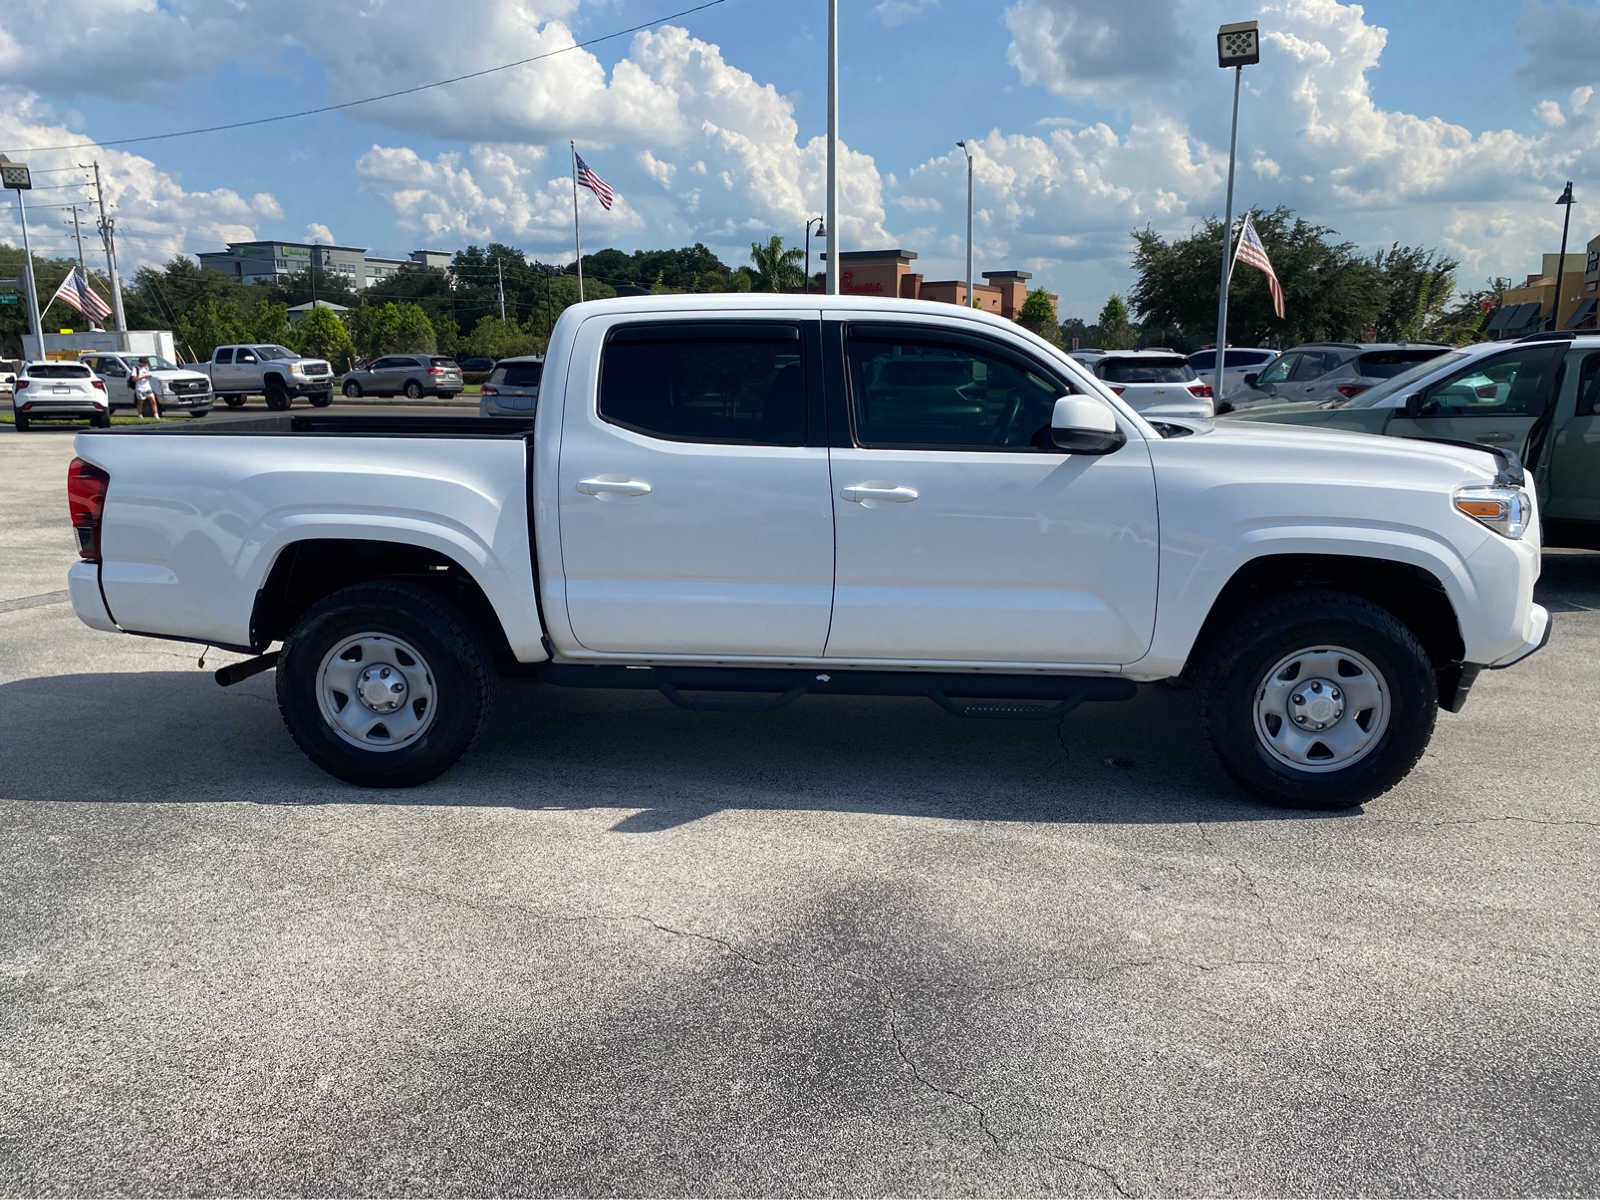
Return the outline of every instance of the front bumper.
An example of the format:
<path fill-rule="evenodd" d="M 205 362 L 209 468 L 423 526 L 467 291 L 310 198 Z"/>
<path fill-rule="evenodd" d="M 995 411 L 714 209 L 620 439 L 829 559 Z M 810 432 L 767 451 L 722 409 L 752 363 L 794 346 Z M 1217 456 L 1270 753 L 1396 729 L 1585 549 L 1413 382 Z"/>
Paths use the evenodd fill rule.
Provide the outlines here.
<path fill-rule="evenodd" d="M 309 395 L 318 395 L 331 392 L 334 385 L 334 379 L 332 375 L 321 377 L 301 377 L 289 376 L 287 383 L 287 388 L 292 395 L 304 396 Z"/>
<path fill-rule="evenodd" d="M 1529 608 L 1525 641 L 1516 650 L 1488 664 L 1491 669 L 1502 669 L 1513 665 L 1525 659 L 1544 647 L 1549 641 L 1553 628 L 1553 621 L 1545 607 L 1533 603 Z"/>

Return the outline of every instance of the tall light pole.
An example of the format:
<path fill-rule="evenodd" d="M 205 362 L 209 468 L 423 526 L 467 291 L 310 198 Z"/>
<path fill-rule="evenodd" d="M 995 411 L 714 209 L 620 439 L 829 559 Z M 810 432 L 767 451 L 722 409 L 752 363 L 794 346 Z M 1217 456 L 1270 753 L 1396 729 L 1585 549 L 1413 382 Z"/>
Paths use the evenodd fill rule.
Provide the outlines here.
<path fill-rule="evenodd" d="M 806 221 L 805 230 L 805 275 L 803 292 L 809 294 L 811 290 L 811 273 L 809 269 L 810 259 L 810 242 L 812 234 L 812 227 L 816 225 L 816 235 L 819 239 L 825 239 L 827 235 L 827 228 L 823 217 L 819 216 Z"/>
<path fill-rule="evenodd" d="M 957 144 L 965 153 L 967 164 L 967 204 L 966 227 L 966 303 L 969 308 L 973 306 L 974 294 L 973 251 L 973 155 L 965 140 L 958 140 Z"/>
<path fill-rule="evenodd" d="M 16 191 L 18 202 L 24 253 L 22 283 L 30 322 L 37 345 L 37 356 L 42 359 L 45 355 L 41 318 L 39 312 L 29 237 L 27 228 L 23 192 L 31 189 L 31 172 L 25 164 L 13 163 L 0 154 L 0 187 Z"/>
<path fill-rule="evenodd" d="M 1229 276 L 1232 257 L 1232 208 L 1234 189 L 1239 100 L 1243 66 L 1259 63 L 1259 34 L 1257 21 L 1249 21 L 1222 25 L 1217 36 L 1219 68 L 1232 67 L 1235 71 L 1232 118 L 1219 290 L 1218 331 L 1216 340 L 1213 394 L 1215 404 L 1223 400 L 1223 374 L 1225 358 Z"/>
<path fill-rule="evenodd" d="M 827 67 L 827 109 L 826 228 L 829 232 L 829 247 L 826 259 L 826 293 L 832 295 L 840 294 L 840 250 L 838 206 L 837 154 L 838 132 L 838 0 L 828 0 Z"/>
<path fill-rule="evenodd" d="M 1561 196 L 1557 199 L 1556 204 L 1565 207 L 1562 236 L 1555 287 L 1555 297 L 1551 319 L 1550 330 L 1559 330 L 1559 322 L 1562 286 L 1571 208 L 1574 203 L 1572 181 L 1568 180 Z"/>

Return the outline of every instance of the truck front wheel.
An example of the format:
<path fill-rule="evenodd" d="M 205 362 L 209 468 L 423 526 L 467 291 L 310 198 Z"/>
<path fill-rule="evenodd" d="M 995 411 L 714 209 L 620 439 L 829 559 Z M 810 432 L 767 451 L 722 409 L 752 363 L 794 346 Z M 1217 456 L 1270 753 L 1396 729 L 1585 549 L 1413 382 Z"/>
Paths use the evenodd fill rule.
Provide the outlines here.
<path fill-rule="evenodd" d="M 1432 661 L 1414 634 L 1388 611 L 1350 594 L 1316 590 L 1271 599 L 1246 612 L 1218 639 L 1203 663 L 1198 682 L 1203 724 L 1222 765 L 1240 785 L 1269 803 L 1289 808 L 1332 810 L 1351 808 L 1388 791 L 1414 767 L 1431 737 L 1437 713 L 1437 686 Z"/>
<path fill-rule="evenodd" d="M 488 713 L 495 676 L 490 656 L 462 610 L 446 599 L 416 584 L 395 581 L 360 584 L 336 592 L 312 608 L 288 635 L 277 663 L 277 693 L 281 714 L 294 739 L 311 760 L 336 777 L 363 787 L 406 787 L 429 781 L 451 766 L 471 745 Z"/>
<path fill-rule="evenodd" d="M 265 398 L 267 409 L 274 411 L 284 411 L 289 409 L 291 405 L 291 397 L 286 387 L 281 380 L 273 379 L 266 382 L 265 389 Z"/>

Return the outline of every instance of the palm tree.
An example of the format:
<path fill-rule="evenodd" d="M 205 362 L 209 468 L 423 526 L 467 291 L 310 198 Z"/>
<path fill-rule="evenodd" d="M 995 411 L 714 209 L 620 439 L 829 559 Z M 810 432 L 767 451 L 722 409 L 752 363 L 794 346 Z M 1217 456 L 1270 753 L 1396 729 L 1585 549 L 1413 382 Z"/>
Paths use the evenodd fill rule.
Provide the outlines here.
<path fill-rule="evenodd" d="M 767 244 L 752 243 L 751 256 L 755 278 L 755 291 L 780 292 L 801 286 L 803 282 L 803 271 L 801 265 L 802 251 L 795 249 L 784 249 L 781 237 L 774 235 Z"/>

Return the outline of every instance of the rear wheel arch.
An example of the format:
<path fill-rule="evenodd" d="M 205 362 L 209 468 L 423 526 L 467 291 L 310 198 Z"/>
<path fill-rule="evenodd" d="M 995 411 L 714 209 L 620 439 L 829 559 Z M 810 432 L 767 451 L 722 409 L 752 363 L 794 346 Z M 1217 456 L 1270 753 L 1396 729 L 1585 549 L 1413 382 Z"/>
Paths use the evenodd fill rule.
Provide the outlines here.
<path fill-rule="evenodd" d="M 498 614 L 475 576 L 457 560 L 437 550 L 408 543 L 361 539 L 305 539 L 283 546 L 257 593 L 250 620 L 250 644 L 259 650 L 284 637 L 312 607 L 331 594 L 356 584 L 400 579 L 419 584 L 449 599 L 470 617 L 476 630 L 502 665 L 515 661 Z"/>
<path fill-rule="evenodd" d="M 1427 652 L 1438 677 L 1441 703 L 1448 707 L 1460 676 L 1464 644 L 1455 610 L 1441 580 L 1424 567 L 1398 561 L 1354 555 L 1297 553 L 1260 556 L 1241 565 L 1216 597 L 1195 640 L 1184 669 L 1184 678 L 1191 679 L 1239 614 L 1270 598 L 1312 589 L 1340 592 L 1367 601 L 1390 613 L 1411 631 Z"/>

